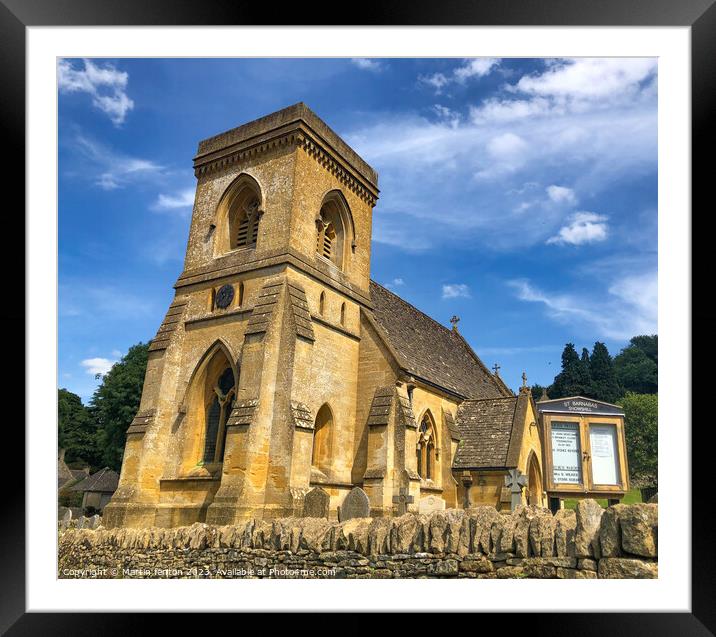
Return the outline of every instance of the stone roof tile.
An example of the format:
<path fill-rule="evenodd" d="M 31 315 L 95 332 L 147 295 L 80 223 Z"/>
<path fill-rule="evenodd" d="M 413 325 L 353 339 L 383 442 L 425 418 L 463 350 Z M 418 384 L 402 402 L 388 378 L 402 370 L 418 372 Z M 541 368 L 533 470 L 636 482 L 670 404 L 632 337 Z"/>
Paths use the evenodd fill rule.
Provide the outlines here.
<path fill-rule="evenodd" d="M 105 466 L 104 468 L 89 476 L 71 488 L 71 491 L 76 491 L 85 492 L 89 491 L 94 492 L 109 492 L 113 493 L 117 489 L 119 478 L 119 474 Z"/>
<path fill-rule="evenodd" d="M 398 364 L 406 371 L 414 376 L 464 398 L 496 398 L 511 394 L 504 384 L 498 383 L 459 333 L 440 324 L 379 284 L 371 281 L 370 291 L 374 307 L 372 315 L 392 349 L 399 356 Z"/>
<path fill-rule="evenodd" d="M 453 469 L 507 468 L 509 450 L 515 419 L 518 396 L 493 399 L 471 400 L 464 401 L 458 408 L 456 424 L 460 432 L 461 441 L 458 447 L 453 464 Z"/>

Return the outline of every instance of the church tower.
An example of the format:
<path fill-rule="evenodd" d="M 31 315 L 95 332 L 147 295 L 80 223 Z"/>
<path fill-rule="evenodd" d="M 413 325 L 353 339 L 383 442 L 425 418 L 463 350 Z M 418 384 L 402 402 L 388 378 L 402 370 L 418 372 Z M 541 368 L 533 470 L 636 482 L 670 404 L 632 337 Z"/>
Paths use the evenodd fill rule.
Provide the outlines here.
<path fill-rule="evenodd" d="M 197 186 L 183 270 L 175 284 L 175 296 L 151 345 L 139 413 L 129 427 L 119 487 L 104 514 L 106 526 L 176 526 L 201 521 L 226 525 L 248 517 L 267 518 L 295 515 L 312 483 L 324 484 L 334 500 L 351 488 L 355 453 L 361 311 L 371 310 L 370 265 L 372 210 L 378 197 L 377 173 L 304 104 L 300 103 L 201 142 L 194 163 Z"/>

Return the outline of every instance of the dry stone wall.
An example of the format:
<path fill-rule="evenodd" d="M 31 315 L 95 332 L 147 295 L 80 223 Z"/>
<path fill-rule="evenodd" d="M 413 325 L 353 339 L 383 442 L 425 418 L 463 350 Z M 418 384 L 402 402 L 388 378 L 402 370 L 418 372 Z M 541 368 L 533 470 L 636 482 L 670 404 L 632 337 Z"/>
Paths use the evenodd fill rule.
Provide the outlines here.
<path fill-rule="evenodd" d="M 58 574 L 60 578 L 380 578 L 553 578 L 576 579 L 617 578 L 656 578 L 658 571 L 658 504 L 615 505 L 605 510 L 591 499 L 579 502 L 576 511 L 561 510 L 553 516 L 548 510 L 526 505 L 507 515 L 487 506 L 466 510 L 450 509 L 426 515 L 410 513 L 394 518 L 358 518 L 339 523 L 317 518 L 287 518 L 272 520 L 252 520 L 233 526 L 213 526 L 197 523 L 187 527 L 138 529 L 69 529 L 60 531 Z"/>

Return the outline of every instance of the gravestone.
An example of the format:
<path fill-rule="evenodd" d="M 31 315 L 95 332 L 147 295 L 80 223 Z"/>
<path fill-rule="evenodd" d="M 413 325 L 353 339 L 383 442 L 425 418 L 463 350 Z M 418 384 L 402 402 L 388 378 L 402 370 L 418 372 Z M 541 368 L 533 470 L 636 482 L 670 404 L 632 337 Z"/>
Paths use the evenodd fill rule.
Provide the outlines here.
<path fill-rule="evenodd" d="M 68 508 L 66 508 L 62 516 L 60 524 L 60 528 L 63 532 L 68 529 L 72 518 L 72 511 Z"/>
<path fill-rule="evenodd" d="M 518 469 L 510 469 L 507 476 L 504 477 L 505 486 L 509 489 L 511 497 L 511 510 L 513 511 L 520 505 L 522 489 L 526 486 L 528 481 L 526 476 L 521 473 Z"/>
<path fill-rule="evenodd" d="M 88 520 L 85 516 L 82 516 L 78 519 L 76 529 L 84 529 Z"/>
<path fill-rule="evenodd" d="M 408 494 L 408 489 L 401 487 L 398 495 L 393 496 L 392 502 L 397 505 L 397 512 L 400 517 L 407 512 L 409 504 L 414 502 L 414 496 Z"/>
<path fill-rule="evenodd" d="M 303 513 L 303 517 L 322 518 L 328 518 L 329 510 L 330 497 L 328 493 L 320 487 L 316 487 L 307 493 L 304 499 Z"/>
<path fill-rule="evenodd" d="M 446 507 L 446 503 L 443 499 L 433 495 L 430 495 L 419 500 L 418 509 L 419 514 L 429 514 L 436 511 L 443 511 Z"/>
<path fill-rule="evenodd" d="M 355 518 L 365 518 L 370 517 L 370 504 L 367 494 L 359 487 L 354 487 L 343 500 L 342 504 L 339 508 L 339 521 L 341 522 Z"/>
<path fill-rule="evenodd" d="M 95 514 L 89 519 L 88 528 L 93 529 L 93 530 L 98 528 L 101 524 L 101 517 L 97 514 Z"/>

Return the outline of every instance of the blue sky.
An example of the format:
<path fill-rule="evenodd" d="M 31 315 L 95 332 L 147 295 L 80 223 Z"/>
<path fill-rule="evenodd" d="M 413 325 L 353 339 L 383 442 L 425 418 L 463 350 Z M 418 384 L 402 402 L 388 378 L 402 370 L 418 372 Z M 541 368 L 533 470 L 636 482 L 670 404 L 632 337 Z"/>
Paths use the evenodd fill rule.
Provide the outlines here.
<path fill-rule="evenodd" d="M 498 362 L 505 382 L 517 389 L 523 369 L 530 383 L 549 384 L 560 367 L 560 355 L 566 341 L 589 347 L 598 339 L 615 355 L 632 335 L 657 332 L 657 65 L 655 59 L 476 59 L 67 59 L 58 61 L 59 115 L 59 384 L 88 400 L 98 383 L 94 374 L 105 372 L 132 344 L 152 339 L 172 298 L 172 286 L 181 271 L 195 184 L 191 163 L 199 140 L 303 100 L 379 172 L 380 199 L 374 211 L 372 277 L 445 325 L 457 313 L 461 331 L 489 367 Z"/>

